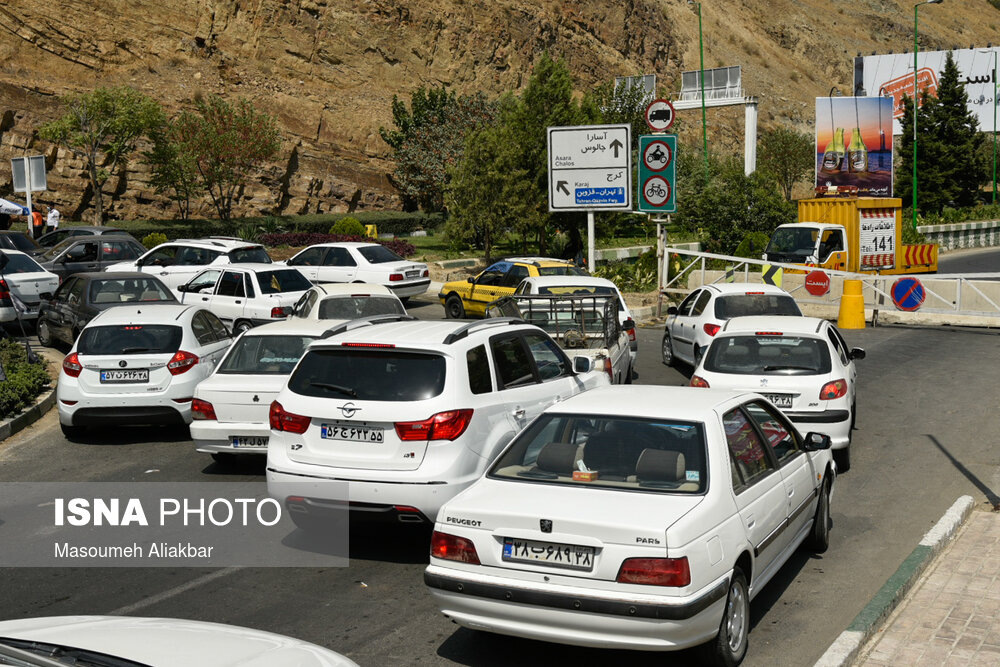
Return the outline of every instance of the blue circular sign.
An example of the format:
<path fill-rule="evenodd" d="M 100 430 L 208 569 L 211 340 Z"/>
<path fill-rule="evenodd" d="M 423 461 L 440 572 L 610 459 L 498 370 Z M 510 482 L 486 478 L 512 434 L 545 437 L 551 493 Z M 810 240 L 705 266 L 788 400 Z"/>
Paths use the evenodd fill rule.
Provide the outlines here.
<path fill-rule="evenodd" d="M 917 278 L 909 277 L 904 277 L 895 281 L 891 288 L 891 296 L 894 303 L 898 309 L 911 312 L 919 309 L 925 300 L 926 294 L 924 287 Z"/>

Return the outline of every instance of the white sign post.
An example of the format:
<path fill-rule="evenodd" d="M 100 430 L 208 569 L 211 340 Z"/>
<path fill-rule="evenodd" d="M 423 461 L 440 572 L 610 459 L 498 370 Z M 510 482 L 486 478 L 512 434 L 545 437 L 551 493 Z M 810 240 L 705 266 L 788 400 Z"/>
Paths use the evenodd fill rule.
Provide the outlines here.
<path fill-rule="evenodd" d="M 11 158 L 11 167 L 14 192 L 26 192 L 26 205 L 28 209 L 27 232 L 33 237 L 33 231 L 31 218 L 32 204 L 32 191 L 47 191 L 47 176 L 45 164 L 45 157 L 41 155 L 16 158 Z"/>
<path fill-rule="evenodd" d="M 594 211 L 632 210 L 631 127 L 627 124 L 613 125 L 548 127 L 548 156 L 549 212 L 587 211 L 588 216 L 588 269 L 594 269 Z"/>

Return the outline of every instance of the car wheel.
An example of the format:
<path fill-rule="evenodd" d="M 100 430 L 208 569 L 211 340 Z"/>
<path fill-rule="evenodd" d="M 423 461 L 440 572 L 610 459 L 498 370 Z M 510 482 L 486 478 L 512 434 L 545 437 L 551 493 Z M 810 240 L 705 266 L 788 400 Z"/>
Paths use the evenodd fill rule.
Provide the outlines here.
<path fill-rule="evenodd" d="M 210 453 L 214 462 L 221 465 L 233 465 L 236 461 L 236 455 L 231 453 L 220 452 Z"/>
<path fill-rule="evenodd" d="M 465 317 L 465 312 L 464 305 L 461 298 L 456 293 L 448 296 L 445 302 L 445 309 L 446 317 L 450 319 L 461 319 Z"/>
<path fill-rule="evenodd" d="M 673 366 L 675 362 L 675 358 L 672 345 L 672 340 L 669 333 L 665 333 L 662 342 L 661 354 L 662 356 L 662 363 L 667 366 Z"/>
<path fill-rule="evenodd" d="M 705 662 L 720 667 L 735 667 L 743 660 L 748 646 L 748 634 L 750 621 L 748 589 L 745 577 L 740 568 L 736 566 L 733 571 L 723 616 L 717 636 L 703 647 Z"/>
<path fill-rule="evenodd" d="M 828 549 L 829 545 L 830 515 L 830 488 L 829 481 L 825 481 L 821 490 L 815 514 L 813 526 L 805 542 L 807 548 L 817 553 L 823 553 Z"/>
<path fill-rule="evenodd" d="M 45 319 L 40 318 L 37 325 L 37 333 L 40 345 L 47 347 L 52 347 L 53 341 L 50 329 L 48 323 Z"/>
<path fill-rule="evenodd" d="M 233 335 L 237 336 L 246 332 L 253 328 L 253 326 L 249 321 L 242 320 L 235 323 L 233 329 Z"/>
<path fill-rule="evenodd" d="M 68 439 L 72 440 L 78 438 L 84 434 L 85 427 L 60 424 L 61 430 L 64 436 Z"/>
<path fill-rule="evenodd" d="M 849 441 L 846 447 L 832 450 L 833 458 L 837 467 L 838 474 L 850 470 L 851 464 L 851 445 Z"/>

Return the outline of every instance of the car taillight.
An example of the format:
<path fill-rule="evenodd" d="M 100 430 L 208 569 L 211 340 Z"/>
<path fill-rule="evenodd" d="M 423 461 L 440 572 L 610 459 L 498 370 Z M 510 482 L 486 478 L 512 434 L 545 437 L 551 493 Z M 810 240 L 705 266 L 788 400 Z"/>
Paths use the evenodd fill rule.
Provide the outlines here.
<path fill-rule="evenodd" d="M 612 363 L 610 357 L 605 357 L 604 362 L 604 371 L 612 382 L 614 381 L 614 376 Z"/>
<path fill-rule="evenodd" d="M 395 422 L 395 429 L 399 438 L 404 441 L 454 440 L 461 436 L 467 428 L 472 419 L 473 409 L 462 409 L 442 412 L 434 415 L 427 420 L 410 422 Z"/>
<path fill-rule="evenodd" d="M 269 420 L 270 428 L 277 431 L 284 431 L 297 434 L 301 434 L 306 431 L 311 421 L 310 417 L 287 412 L 279 402 L 275 401 L 270 405 L 269 414 Z"/>
<path fill-rule="evenodd" d="M 200 359 L 192 353 L 181 350 L 178 350 L 167 363 L 167 369 L 171 375 L 175 376 L 186 372 L 195 366 Z"/>
<path fill-rule="evenodd" d="M 709 383 L 704 379 L 697 375 L 693 375 L 689 382 L 689 387 L 710 388 Z"/>
<path fill-rule="evenodd" d="M 714 337 L 722 327 L 719 324 L 707 323 L 703 326 L 705 333 L 709 335 Z"/>
<path fill-rule="evenodd" d="M 271 318 L 283 318 L 287 316 L 290 310 L 289 308 L 281 307 L 273 307 L 271 310 Z"/>
<path fill-rule="evenodd" d="M 202 420 L 218 420 L 214 410 L 214 406 L 209 402 L 197 398 L 193 398 L 191 407 L 193 419 Z"/>
<path fill-rule="evenodd" d="M 0 279 L 0 300 L 7 300 L 11 297 L 8 284 L 4 279 Z"/>
<path fill-rule="evenodd" d="M 74 352 L 64 358 L 62 366 L 65 373 L 71 377 L 79 377 L 82 370 L 82 366 L 79 361 L 78 354 Z"/>
<path fill-rule="evenodd" d="M 628 558 L 622 564 L 617 577 L 617 582 L 624 583 L 677 587 L 689 586 L 691 579 L 689 565 L 686 557 L 680 558 Z"/>
<path fill-rule="evenodd" d="M 395 348 L 395 344 L 381 343 L 368 343 L 346 342 L 340 343 L 343 347 L 366 348 L 386 349 Z"/>
<path fill-rule="evenodd" d="M 390 282 L 401 281 L 404 279 L 404 275 L 400 273 L 392 273 L 394 274 L 390 274 L 389 279 Z"/>
<path fill-rule="evenodd" d="M 820 400 L 832 400 L 845 396 L 847 391 L 847 382 L 843 379 L 840 379 L 826 383 L 822 388 L 819 395 Z"/>
<path fill-rule="evenodd" d="M 424 269 L 421 275 L 421 277 L 429 277 L 429 269 Z"/>
<path fill-rule="evenodd" d="M 431 557 L 479 565 L 480 561 L 474 545 L 471 540 L 450 534 L 434 531 L 431 540 Z"/>
<path fill-rule="evenodd" d="M 632 342 L 636 341 L 636 331 L 634 327 L 626 330 L 628 334 L 629 337 L 629 341 Z"/>

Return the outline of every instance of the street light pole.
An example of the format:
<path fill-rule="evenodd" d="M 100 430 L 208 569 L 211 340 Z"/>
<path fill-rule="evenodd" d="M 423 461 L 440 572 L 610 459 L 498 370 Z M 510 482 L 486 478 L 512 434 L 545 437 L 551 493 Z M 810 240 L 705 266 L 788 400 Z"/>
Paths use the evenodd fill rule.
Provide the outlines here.
<path fill-rule="evenodd" d="M 914 76 L 913 121 L 913 159 L 912 192 L 912 226 L 916 231 L 917 222 L 918 183 L 917 176 L 917 132 L 919 99 L 918 82 L 918 54 L 919 50 L 918 35 L 918 9 L 921 4 L 939 4 L 944 0 L 926 0 L 914 5 Z"/>
<path fill-rule="evenodd" d="M 996 205 L 997 191 L 997 98 L 997 50 L 993 51 L 994 58 L 993 81 L 993 143 L 993 183 L 992 204 Z"/>

